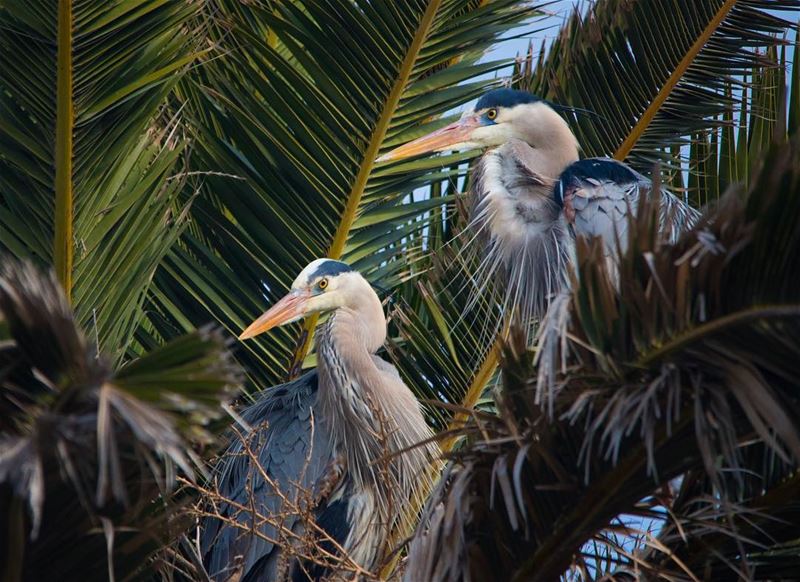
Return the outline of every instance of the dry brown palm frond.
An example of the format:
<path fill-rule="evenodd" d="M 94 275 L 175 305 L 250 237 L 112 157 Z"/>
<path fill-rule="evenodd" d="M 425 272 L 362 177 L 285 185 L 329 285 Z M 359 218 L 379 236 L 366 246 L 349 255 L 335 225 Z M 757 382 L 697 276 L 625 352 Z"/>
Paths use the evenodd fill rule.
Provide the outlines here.
<path fill-rule="evenodd" d="M 63 579 L 133 575 L 147 566 L 150 555 L 185 525 L 185 501 L 168 499 L 163 495 L 172 490 L 178 472 L 191 480 L 202 466 L 192 446 L 212 439 L 204 425 L 217 414 L 220 399 L 239 379 L 221 334 L 206 328 L 162 346 L 115 372 L 77 326 L 71 308 L 53 275 L 9 259 L 0 268 L 0 377 L 0 562 L 8 579 Z"/>
<path fill-rule="evenodd" d="M 426 519 L 414 541 L 406 579 L 508 579 L 531 580 L 624 578 L 685 580 L 766 579 L 783 574 L 798 547 L 787 545 L 800 522 L 795 496 L 800 456 L 800 398 L 796 380 L 800 375 L 800 221 L 800 146 L 784 144 L 774 146 L 748 192 L 733 188 L 693 229 L 673 245 L 659 239 L 654 205 L 643 206 L 630 232 L 629 251 L 618 263 L 620 286 L 616 286 L 592 241 L 579 244 L 574 292 L 565 300 L 556 332 L 545 336 L 537 358 L 519 337 L 506 347 L 503 358 L 503 384 L 497 395 L 498 417 L 475 417 L 469 444 L 456 454 L 426 511 Z M 636 516 L 638 523 L 654 523 L 657 530 L 644 535 L 617 521 L 624 515 Z"/>

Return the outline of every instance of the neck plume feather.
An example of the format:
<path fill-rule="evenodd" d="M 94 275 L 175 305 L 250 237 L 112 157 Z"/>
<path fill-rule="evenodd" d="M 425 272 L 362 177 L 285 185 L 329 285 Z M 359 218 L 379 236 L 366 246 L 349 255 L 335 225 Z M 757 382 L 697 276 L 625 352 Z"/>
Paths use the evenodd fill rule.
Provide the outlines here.
<path fill-rule="evenodd" d="M 470 228 L 481 258 L 475 278 L 483 288 L 491 288 L 492 282 L 498 280 L 503 281 L 501 293 L 505 316 L 526 323 L 543 315 L 551 298 L 567 286 L 568 267 L 575 248 L 560 207 L 553 197 L 554 178 L 548 174 L 562 171 L 559 163 L 541 161 L 547 154 L 519 140 L 511 140 L 502 146 L 485 154 L 479 162 L 475 174 Z"/>
<path fill-rule="evenodd" d="M 353 491 L 369 491 L 374 495 L 376 515 L 372 520 L 380 523 L 383 536 L 387 536 L 412 497 L 419 494 L 422 488 L 431 486 L 428 468 L 436 452 L 436 445 L 417 447 L 401 454 L 396 453 L 429 438 L 432 434 L 422 415 L 418 401 L 402 381 L 394 368 L 374 354 L 385 339 L 385 320 L 381 309 L 381 343 L 376 345 L 377 334 L 367 329 L 359 311 L 351 308 L 339 308 L 331 317 L 318 337 L 318 350 L 320 378 L 319 409 L 333 441 L 333 448 L 346 462 L 346 480 Z"/>

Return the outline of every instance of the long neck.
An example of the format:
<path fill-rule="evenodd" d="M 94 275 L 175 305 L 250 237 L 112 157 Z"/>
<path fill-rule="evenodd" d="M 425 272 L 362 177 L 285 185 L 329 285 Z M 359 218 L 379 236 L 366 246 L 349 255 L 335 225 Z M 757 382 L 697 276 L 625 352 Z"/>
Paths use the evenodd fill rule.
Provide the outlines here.
<path fill-rule="evenodd" d="M 333 313 L 317 338 L 318 368 L 320 375 L 320 403 L 335 449 L 346 458 L 348 468 L 358 482 L 374 481 L 377 477 L 373 460 L 381 456 L 379 436 L 381 429 L 381 419 L 385 415 L 381 407 L 382 395 L 377 393 L 381 388 L 379 374 L 372 356 L 381 345 L 386 333 L 385 320 L 381 311 L 380 321 L 369 322 L 379 329 L 365 323 L 359 309 L 341 308 Z"/>
<path fill-rule="evenodd" d="M 375 365 L 372 359 L 374 354 L 384 343 L 386 336 L 386 322 L 382 306 L 378 298 L 366 285 L 363 289 L 356 288 L 351 291 L 349 305 L 339 307 L 331 315 L 318 336 L 317 347 L 321 385 L 321 396 L 334 425 L 334 438 L 346 440 L 348 416 L 355 415 L 363 419 L 376 399 L 372 393 L 375 388 Z"/>
<path fill-rule="evenodd" d="M 578 142 L 569 125 L 564 118 L 548 106 L 539 103 L 533 106 L 529 114 L 519 116 L 513 131 L 514 137 L 530 145 L 529 157 L 526 163 L 529 167 L 533 168 L 541 175 L 553 181 L 557 179 L 567 166 L 579 159 Z"/>
<path fill-rule="evenodd" d="M 326 398 L 338 401 L 347 408 L 352 407 L 360 407 L 372 397 L 372 377 L 375 367 L 372 357 L 385 339 L 386 325 L 381 313 L 381 318 L 375 322 L 377 330 L 364 322 L 358 311 L 348 308 L 340 308 L 333 313 L 318 336 L 317 348 L 322 385 L 322 390 Z"/>
<path fill-rule="evenodd" d="M 388 453 L 399 451 L 427 439 L 430 433 L 419 408 L 419 403 L 391 366 L 374 355 L 385 337 L 386 329 L 382 309 L 380 311 L 380 327 L 377 320 L 368 325 L 364 323 L 362 312 L 342 307 L 333 314 L 318 337 L 318 367 L 320 374 L 319 408 L 329 426 L 334 448 L 346 458 L 348 471 L 357 483 L 376 485 L 379 490 L 408 484 L 413 475 L 406 475 L 408 468 L 413 473 L 425 464 L 425 451 L 396 456 L 388 468 L 376 460 L 388 458 Z M 411 469 L 409 463 L 418 465 Z"/>
<path fill-rule="evenodd" d="M 567 142 L 563 144 L 553 143 L 546 146 L 527 149 L 527 155 L 524 162 L 527 167 L 534 170 L 546 182 L 541 189 L 543 195 L 550 196 L 553 186 L 563 171 L 571 164 L 579 159 L 577 150 L 573 144 Z"/>
<path fill-rule="evenodd" d="M 365 322 L 362 309 L 340 308 L 331 317 L 318 337 L 318 366 L 320 382 L 318 397 L 320 416 L 331 437 L 333 450 L 346 468 L 341 488 L 360 500 L 352 503 L 352 509 L 365 516 L 364 526 L 372 532 L 366 540 L 380 550 L 410 500 L 418 497 L 422 499 L 432 487 L 428 466 L 438 450 L 433 444 L 408 450 L 412 446 L 430 439 L 431 435 L 416 399 L 393 368 L 374 354 L 384 341 L 386 332 L 384 316 L 379 302 L 371 322 Z"/>

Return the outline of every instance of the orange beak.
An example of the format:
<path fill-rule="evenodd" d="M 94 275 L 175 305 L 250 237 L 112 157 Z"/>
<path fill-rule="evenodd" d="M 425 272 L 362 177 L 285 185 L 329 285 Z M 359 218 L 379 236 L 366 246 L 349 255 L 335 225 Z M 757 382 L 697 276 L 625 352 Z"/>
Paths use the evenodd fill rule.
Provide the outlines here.
<path fill-rule="evenodd" d="M 290 323 L 305 316 L 305 306 L 311 294 L 296 291 L 292 291 L 281 299 L 243 331 L 239 338 L 241 340 L 252 338 L 275 327 Z"/>
<path fill-rule="evenodd" d="M 458 144 L 469 144 L 474 130 L 483 125 L 480 115 L 469 114 L 457 121 L 431 133 L 407 143 L 376 158 L 377 162 L 397 160 L 425 153 L 444 151 L 452 148 Z"/>

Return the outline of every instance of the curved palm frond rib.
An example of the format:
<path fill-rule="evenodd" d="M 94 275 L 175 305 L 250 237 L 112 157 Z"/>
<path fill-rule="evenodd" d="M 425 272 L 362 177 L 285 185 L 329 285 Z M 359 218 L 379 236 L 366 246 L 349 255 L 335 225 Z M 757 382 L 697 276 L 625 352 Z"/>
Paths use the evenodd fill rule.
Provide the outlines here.
<path fill-rule="evenodd" d="M 381 150 L 415 132 L 421 120 L 436 118 L 466 102 L 497 81 L 475 78 L 504 64 L 476 62 L 500 35 L 533 13 L 532 7 L 507 0 L 478 3 L 466 0 L 405 0 L 401 2 L 299 2 L 241 8 L 219 0 L 211 15 L 221 19 L 219 45 L 226 57 L 207 61 L 179 90 L 186 100 L 185 113 L 195 119 L 199 138 L 191 160 L 195 170 L 221 173 L 201 176 L 203 196 L 192 205 L 194 223 L 157 277 L 157 291 L 151 295 L 155 327 L 166 336 L 213 318 L 236 334 L 275 296 L 288 288 L 293 276 L 308 260 L 328 254 L 339 255 L 390 292 L 410 272 L 406 258 L 419 253 L 420 234 L 450 198 L 402 203 L 407 195 L 459 170 L 430 174 L 442 162 L 428 159 L 388 169 L 374 163 Z M 297 368 L 309 346 L 311 328 L 293 326 L 251 342 L 241 354 L 256 386 L 268 386 L 285 378 L 288 365 Z M 271 44 L 260 34 L 269 28 Z"/>
<path fill-rule="evenodd" d="M 800 342 L 800 293 L 791 282 L 800 270 L 800 226 L 795 219 L 800 207 L 800 147 L 781 143 L 772 148 L 746 195 L 736 187 L 673 245 L 657 239 L 657 204 L 645 202 L 629 231 L 629 250 L 619 263 L 619 289 L 607 270 L 598 241 L 578 244 L 579 285 L 564 304 L 566 328 L 546 338 L 535 354 L 520 340 L 512 341 L 504 351 L 503 386 L 498 398 L 499 417 L 478 416 L 443 485 L 427 511 L 429 529 L 421 528 L 409 559 L 409 579 L 433 573 L 480 578 L 502 570 L 519 580 L 554 580 L 573 567 L 587 571 L 603 560 L 596 543 L 614 554 L 603 573 L 642 572 L 685 580 L 701 579 L 713 570 L 715 580 L 737 579 L 743 571 L 756 580 L 785 568 L 797 512 L 789 497 L 798 490 L 794 475 L 800 467 L 800 401 L 796 388 Z M 614 535 L 635 537 L 634 529 L 618 522 L 621 513 L 666 521 L 659 538 L 647 533 L 647 548 L 614 543 Z M 671 493 L 671 479 L 684 475 L 677 493 Z M 781 506 L 789 523 L 779 521 Z"/>
<path fill-rule="evenodd" d="M 177 200 L 182 181 L 167 179 L 178 171 L 186 141 L 178 119 L 164 114 L 165 100 L 178 78 L 198 55 L 199 31 L 190 27 L 195 8 L 183 0 L 147 0 L 109 5 L 102 1 L 77 2 L 7 1 L 0 12 L 0 44 L 6 57 L 0 65 L 0 101 L 3 128 L 0 145 L 0 251 L 53 264 L 82 325 L 93 328 L 102 348 L 119 360 L 131 344 L 133 334 L 143 320 L 142 304 L 156 266 L 180 231 L 182 209 Z"/>
<path fill-rule="evenodd" d="M 156 268 L 185 225 L 186 202 L 179 200 L 187 142 L 180 116 L 169 113 L 168 98 L 180 76 L 198 56 L 201 37 L 192 20 L 198 4 L 184 0 L 90 1 L 10 0 L 0 7 L 0 210 L 0 368 L 0 439 L 4 444 L 0 460 L 2 530 L 14 539 L 3 537 L 1 552 L 19 552 L 0 559 L 8 579 L 103 578 L 153 567 L 152 554 L 172 535 L 186 507 L 159 496 L 173 489 L 177 472 L 190 478 L 200 465 L 193 447 L 213 440 L 206 424 L 218 418 L 225 391 L 240 382 L 221 335 L 204 328 L 155 348 L 142 307 Z M 55 267 L 59 281 L 17 264 L 13 256 Z M 143 358 L 131 359 L 145 347 L 154 348 Z"/>
<path fill-rule="evenodd" d="M 55 173 L 55 211 L 54 250 L 53 255 L 55 268 L 69 301 L 72 294 L 73 242 L 73 192 L 72 185 L 74 117 L 73 96 L 73 61 L 72 0 L 65 0 L 58 3 L 58 15 L 57 52 L 58 56 L 56 101 L 57 105 L 56 118 Z"/>
<path fill-rule="evenodd" d="M 595 4 L 584 14 L 576 10 L 547 54 L 535 64 L 531 53 L 522 68 L 518 85 L 555 102 L 588 109 L 598 116 L 576 115 L 573 125 L 580 144 L 588 156 L 611 156 L 626 161 L 646 175 L 667 146 L 686 143 L 698 131 L 720 126 L 719 118 L 734 101 L 726 94 L 726 83 L 740 83 L 758 67 L 777 67 L 778 63 L 766 57 L 766 49 L 781 42 L 778 37 L 792 24 L 781 19 L 779 11 L 797 11 L 800 3 L 775 0 L 683 0 L 676 2 L 612 0 Z"/>
<path fill-rule="evenodd" d="M 396 79 L 387 97 L 370 138 L 351 189 L 347 196 L 344 210 L 327 254 L 329 258 L 340 259 L 343 253 L 364 194 L 370 174 L 373 168 L 380 149 L 384 141 L 392 119 L 395 114 L 424 44 L 429 34 L 436 15 L 441 6 L 441 0 L 431 0 L 422 15 L 418 26 L 397 74 Z M 313 333 L 318 321 L 318 316 L 312 316 L 304 325 L 303 340 L 294 353 L 292 369 L 299 369 L 312 344 Z"/>

